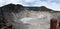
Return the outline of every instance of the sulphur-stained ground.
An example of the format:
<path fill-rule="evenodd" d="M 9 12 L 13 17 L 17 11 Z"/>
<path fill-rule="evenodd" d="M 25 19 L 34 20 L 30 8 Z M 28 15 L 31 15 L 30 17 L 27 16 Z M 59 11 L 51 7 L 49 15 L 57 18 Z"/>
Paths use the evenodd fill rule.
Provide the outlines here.
<path fill-rule="evenodd" d="M 13 13 L 12 11 L 11 15 L 13 16 L 13 22 L 12 20 L 13 27 L 15 27 L 17 29 L 50 29 L 50 20 L 52 17 L 51 18 L 51 13 L 47 12 L 34 11 L 30 11 L 26 10 L 27 11 L 23 11 L 19 13 Z"/>
<path fill-rule="evenodd" d="M 45 11 L 34 11 L 27 10 L 23 11 L 16 13 L 13 12 L 9 13 L 6 12 L 5 15 L 7 17 L 4 17 L 8 19 L 9 22 L 10 20 L 11 24 L 12 22 L 13 28 L 18 29 L 50 29 L 50 22 L 51 18 L 56 18 L 57 19 L 59 15 L 59 13 L 52 13 Z"/>

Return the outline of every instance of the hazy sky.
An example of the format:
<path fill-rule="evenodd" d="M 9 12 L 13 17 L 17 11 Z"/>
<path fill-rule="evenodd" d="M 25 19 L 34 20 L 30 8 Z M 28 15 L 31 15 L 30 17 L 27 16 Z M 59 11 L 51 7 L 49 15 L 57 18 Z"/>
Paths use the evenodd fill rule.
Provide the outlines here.
<path fill-rule="evenodd" d="M 20 4 L 24 6 L 39 6 L 37 7 L 42 6 L 46 6 L 48 8 L 55 10 L 60 11 L 60 0 L 0 0 L 0 7 L 4 5 L 10 4 L 8 3 Z"/>

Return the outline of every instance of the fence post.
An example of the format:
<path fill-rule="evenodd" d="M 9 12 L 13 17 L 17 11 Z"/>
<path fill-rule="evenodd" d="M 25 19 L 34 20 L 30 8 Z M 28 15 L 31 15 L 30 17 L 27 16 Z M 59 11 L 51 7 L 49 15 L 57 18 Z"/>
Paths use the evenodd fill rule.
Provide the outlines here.
<path fill-rule="evenodd" d="M 50 29 L 56 29 L 57 25 L 57 19 L 51 19 L 50 25 Z"/>

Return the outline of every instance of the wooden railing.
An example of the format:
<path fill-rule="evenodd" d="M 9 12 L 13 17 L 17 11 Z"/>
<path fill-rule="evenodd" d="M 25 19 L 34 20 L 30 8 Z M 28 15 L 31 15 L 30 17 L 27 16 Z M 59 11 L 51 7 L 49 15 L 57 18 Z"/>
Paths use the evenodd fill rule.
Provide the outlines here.
<path fill-rule="evenodd" d="M 57 22 L 57 19 L 51 19 L 50 25 L 50 29 L 60 29 L 60 28 Z M 59 24 L 60 24 L 60 23 L 59 22 Z"/>

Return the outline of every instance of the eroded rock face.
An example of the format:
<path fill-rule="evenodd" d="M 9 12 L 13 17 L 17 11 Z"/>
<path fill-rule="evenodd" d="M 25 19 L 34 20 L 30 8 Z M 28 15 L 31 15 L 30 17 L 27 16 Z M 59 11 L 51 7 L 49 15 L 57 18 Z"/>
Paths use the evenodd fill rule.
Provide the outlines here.
<path fill-rule="evenodd" d="M 22 11 L 18 13 L 13 13 L 12 11 L 11 15 L 13 16 L 12 22 L 11 19 L 9 19 L 12 23 L 15 28 L 18 29 L 46 29 L 50 28 L 50 24 L 51 14 L 49 12 L 45 12 L 35 11 L 24 10 L 26 11 Z"/>
<path fill-rule="evenodd" d="M 18 29 L 50 29 L 50 19 L 53 18 L 58 18 L 59 14 L 58 16 L 59 13 L 58 12 L 56 16 L 56 13 L 53 13 L 41 11 L 37 11 L 27 10 L 23 10 L 25 11 L 21 11 L 17 13 L 13 12 L 8 13 L 10 12 L 4 12 L 5 14 L 5 19 L 6 19 L 13 24 L 13 28 Z M 54 17 L 54 15 L 55 15 L 55 16 Z"/>
<path fill-rule="evenodd" d="M 30 24 L 30 28 L 28 29 L 48 29 L 50 26 L 49 22 L 50 24 L 50 20 L 51 16 L 49 12 L 37 12 L 33 11 L 29 13 L 29 17 L 28 17 L 21 19 L 24 24 L 24 22 Z M 29 20 L 28 21 L 28 19 L 29 19 Z"/>
<path fill-rule="evenodd" d="M 4 12 L 5 16 L 4 14 L 5 18 L 6 19 L 13 24 L 13 28 L 18 29 L 50 29 L 50 19 L 54 17 L 51 16 L 53 16 L 50 12 L 46 12 L 42 11 L 43 12 L 39 11 L 35 11 L 26 10 L 22 11 L 21 11 L 17 13 L 13 12 Z M 55 14 L 54 13 L 54 15 L 55 15 Z"/>

